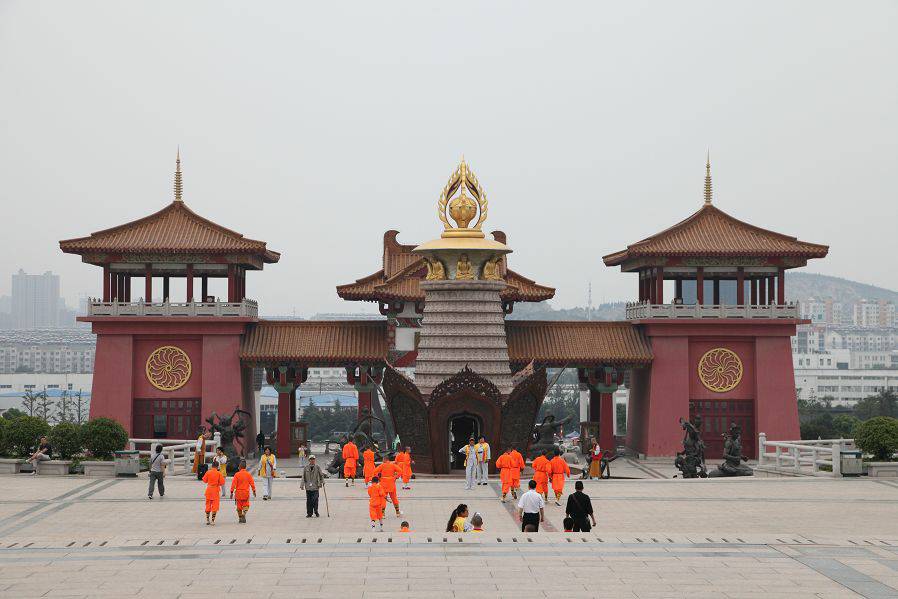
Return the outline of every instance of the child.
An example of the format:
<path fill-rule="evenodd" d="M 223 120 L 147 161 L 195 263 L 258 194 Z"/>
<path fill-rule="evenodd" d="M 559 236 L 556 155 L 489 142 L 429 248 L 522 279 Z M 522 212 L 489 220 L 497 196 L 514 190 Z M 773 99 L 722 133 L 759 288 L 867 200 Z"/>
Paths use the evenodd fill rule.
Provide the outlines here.
<path fill-rule="evenodd" d="M 573 527 L 574 523 L 573 519 L 569 517 L 564 517 L 563 522 L 564 532 L 573 532 Z"/>
<path fill-rule="evenodd" d="M 250 506 L 249 495 L 249 490 L 251 487 L 254 498 L 256 495 L 256 489 L 253 477 L 246 469 L 246 461 L 241 459 L 239 465 L 239 469 L 232 479 L 230 496 L 236 500 L 236 507 L 239 523 L 246 523 L 246 514 Z"/>
<path fill-rule="evenodd" d="M 410 526 L 408 522 L 404 520 L 401 524 L 399 533 L 409 533 L 410 531 Z"/>
<path fill-rule="evenodd" d="M 205 492 L 205 504 L 206 524 L 214 526 L 217 513 L 219 509 L 221 493 L 220 489 L 226 483 L 219 470 L 214 468 L 207 470 L 203 477 L 202 481 L 207 484 Z"/>
<path fill-rule="evenodd" d="M 216 449 L 216 454 L 213 458 L 213 464 L 220 472 L 225 482 L 222 485 L 222 491 L 221 496 L 225 497 L 227 470 L 227 457 L 220 446 Z"/>
<path fill-rule="evenodd" d="M 479 513 L 475 513 L 471 519 L 471 532 L 483 532 L 483 521 L 482 517 Z"/>
<path fill-rule="evenodd" d="M 386 505 L 386 494 L 379 481 L 379 477 L 375 474 L 371 479 L 371 483 L 367 490 L 369 497 L 369 514 L 371 521 L 371 529 L 374 530 L 376 522 L 379 523 L 380 531 L 383 531 L 383 525 L 384 509 Z"/>

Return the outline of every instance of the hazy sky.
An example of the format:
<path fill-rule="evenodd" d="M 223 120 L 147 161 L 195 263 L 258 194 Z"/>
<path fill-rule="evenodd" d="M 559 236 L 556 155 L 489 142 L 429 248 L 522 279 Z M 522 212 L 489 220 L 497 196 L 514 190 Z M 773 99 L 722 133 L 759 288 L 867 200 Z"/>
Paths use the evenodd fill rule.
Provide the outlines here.
<path fill-rule="evenodd" d="M 341 302 L 333 288 L 379 269 L 383 231 L 396 228 L 403 243 L 422 242 L 440 234 L 434 208 L 442 188 L 463 153 L 485 188 L 491 206 L 485 229 L 507 232 L 513 270 L 557 288 L 556 307 L 583 305 L 590 280 L 595 301 L 634 298 L 635 278 L 603 266 L 600 257 L 683 219 L 701 205 L 705 150 L 710 145 L 717 205 L 738 218 L 810 241 L 831 244 L 830 256 L 807 269 L 898 289 L 895 261 L 898 206 L 898 2 L 462 2 L 56 2 L 0 0 L 0 198 L 3 220 L 0 254 L 0 294 L 9 293 L 12 271 L 59 272 L 67 300 L 100 293 L 100 272 L 59 251 L 57 242 L 144 216 L 170 203 L 175 147 L 181 147 L 186 202 L 194 211 L 283 252 L 281 262 L 249 275 L 248 290 L 267 314 L 370 310 L 373 305 Z"/>

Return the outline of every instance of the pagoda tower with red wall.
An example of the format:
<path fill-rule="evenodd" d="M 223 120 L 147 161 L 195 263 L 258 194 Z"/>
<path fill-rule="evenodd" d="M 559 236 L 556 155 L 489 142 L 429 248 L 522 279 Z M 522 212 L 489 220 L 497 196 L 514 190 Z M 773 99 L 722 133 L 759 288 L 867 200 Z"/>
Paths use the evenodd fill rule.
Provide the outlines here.
<path fill-rule="evenodd" d="M 257 303 L 246 298 L 246 273 L 279 260 L 279 254 L 267 249 L 265 242 L 252 240 L 195 214 L 182 200 L 182 181 L 178 156 L 173 201 L 161 210 L 138 220 L 78 238 L 59 242 L 63 252 L 81 255 L 83 261 L 102 268 L 102 298 L 90 301 L 88 315 L 78 320 L 91 323 L 97 339 L 90 417 L 104 416 L 116 419 L 136 438 L 192 438 L 212 413 L 228 414 L 239 408 L 254 414 L 250 368 L 240 365 L 241 341 L 248 325 L 257 321 Z M 209 295 L 209 280 L 227 279 L 227 298 L 216 298 Z M 170 279 L 185 278 L 186 293 L 183 298 L 170 297 Z M 252 423 L 247 435 L 255 435 Z M 143 279 L 135 289 L 135 278 Z"/>
<path fill-rule="evenodd" d="M 639 301 L 627 306 L 627 319 L 638 326 L 649 343 L 653 357 L 652 365 L 632 370 L 627 445 L 641 454 L 671 456 L 681 449 L 682 432 L 677 419 L 701 416 L 708 457 L 720 457 L 722 449 L 722 434 L 733 421 L 742 427 L 745 453 L 752 458 L 756 452 L 756 442 L 748 442 L 762 432 L 775 439 L 799 439 L 799 425 L 790 340 L 800 322 L 796 305 L 786 302 L 784 273 L 787 269 L 805 266 L 809 259 L 826 257 L 828 246 L 809 243 L 739 221 L 713 205 L 710 163 L 706 164 L 705 201 L 700 209 L 682 222 L 604 258 L 604 264 L 639 274 Z M 673 281 L 673 298 L 665 302 L 664 281 Z M 726 286 L 736 293 L 726 301 Z"/>

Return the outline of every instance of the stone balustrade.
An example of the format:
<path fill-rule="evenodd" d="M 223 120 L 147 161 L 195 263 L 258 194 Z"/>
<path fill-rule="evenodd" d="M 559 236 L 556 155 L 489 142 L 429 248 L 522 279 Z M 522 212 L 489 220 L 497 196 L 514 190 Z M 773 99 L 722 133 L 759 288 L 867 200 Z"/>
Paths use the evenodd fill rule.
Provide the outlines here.
<path fill-rule="evenodd" d="M 720 319 L 724 318 L 737 319 L 795 319 L 799 318 L 798 307 L 795 303 L 780 305 L 776 304 L 770 305 L 678 304 L 654 304 L 647 302 L 633 302 L 626 305 L 626 319 L 631 320 L 656 319 L 704 319 L 711 318 Z"/>
<path fill-rule="evenodd" d="M 88 316 L 125 316 L 132 317 L 155 316 L 176 316 L 199 317 L 205 316 L 218 317 L 241 317 L 258 318 L 258 305 L 256 301 L 248 299 L 239 302 L 124 302 L 116 301 L 106 302 L 95 300 L 90 301 L 88 305 Z"/>

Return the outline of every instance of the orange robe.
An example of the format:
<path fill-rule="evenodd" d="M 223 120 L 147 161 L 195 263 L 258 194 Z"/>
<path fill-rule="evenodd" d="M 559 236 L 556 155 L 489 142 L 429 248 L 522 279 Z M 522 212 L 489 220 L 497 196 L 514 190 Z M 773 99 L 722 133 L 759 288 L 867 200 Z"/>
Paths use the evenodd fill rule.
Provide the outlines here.
<path fill-rule="evenodd" d="M 536 491 L 541 494 L 546 494 L 547 490 L 548 476 L 551 468 L 549 460 L 543 455 L 540 455 L 532 461 L 532 466 L 534 473 L 534 479 L 537 484 Z"/>
<path fill-rule="evenodd" d="M 407 484 L 410 481 L 412 472 L 411 467 L 411 458 L 410 453 L 401 452 L 396 455 L 395 463 L 400 467 L 401 476 L 403 483 Z"/>
<path fill-rule="evenodd" d="M 232 477 L 231 492 L 234 496 L 236 503 L 236 507 L 238 511 L 245 511 L 249 509 L 250 504 L 249 495 L 250 487 L 255 494 L 256 490 L 254 480 L 250 472 L 245 469 L 241 469 Z"/>
<path fill-rule="evenodd" d="M 380 476 L 380 485 L 382 486 L 386 496 L 390 497 L 397 512 L 399 511 L 399 504 L 396 487 L 396 479 L 400 474 L 400 467 L 394 462 L 386 460 L 374 470 L 374 474 Z"/>
<path fill-rule="evenodd" d="M 359 455 L 357 447 L 351 440 L 344 445 L 342 452 L 342 457 L 344 460 L 344 478 L 356 478 L 357 464 L 359 457 Z"/>
<path fill-rule="evenodd" d="M 366 449 L 363 453 L 363 474 L 366 484 L 369 483 L 373 475 L 375 468 L 375 453 L 370 449 Z"/>
<path fill-rule="evenodd" d="M 369 516 L 372 521 L 378 521 L 383 519 L 385 504 L 386 506 L 386 494 L 380 483 L 376 483 L 369 486 L 367 491 L 369 496 Z"/>
<path fill-rule="evenodd" d="M 205 437 L 202 435 L 198 437 L 197 441 L 200 445 L 199 449 L 195 448 L 194 453 L 194 457 L 192 469 L 193 474 L 198 472 L 199 464 L 205 464 L 205 452 L 206 444 Z"/>
<path fill-rule="evenodd" d="M 516 488 L 520 488 L 520 479 L 522 470 L 525 468 L 525 462 L 522 454 L 513 448 L 510 454 L 515 463 L 514 470 L 512 476 L 511 487 Z"/>
<path fill-rule="evenodd" d="M 563 493 L 565 482 L 565 475 L 570 476 L 570 469 L 568 465 L 561 456 L 556 456 L 550 461 L 551 471 L 551 478 L 552 488 L 556 495 L 559 496 Z"/>
<path fill-rule="evenodd" d="M 504 453 L 497 458 L 496 463 L 496 467 L 500 469 L 500 480 L 502 487 L 502 496 L 504 498 L 512 487 L 512 483 L 517 464 L 515 459 L 511 453 Z"/>
<path fill-rule="evenodd" d="M 202 481 L 207 484 L 205 491 L 205 512 L 207 513 L 219 511 L 221 488 L 225 484 L 225 480 L 218 469 L 209 469 L 203 477 Z"/>

